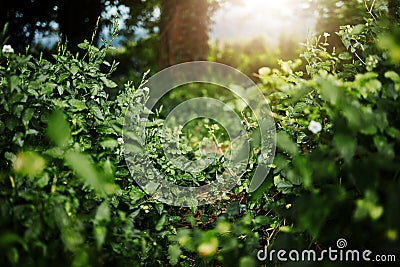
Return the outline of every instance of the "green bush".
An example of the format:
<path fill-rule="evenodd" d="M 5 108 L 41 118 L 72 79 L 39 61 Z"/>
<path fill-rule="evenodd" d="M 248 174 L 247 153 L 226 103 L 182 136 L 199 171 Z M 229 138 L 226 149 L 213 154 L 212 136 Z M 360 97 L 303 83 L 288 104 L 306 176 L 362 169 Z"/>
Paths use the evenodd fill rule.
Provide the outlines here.
<path fill-rule="evenodd" d="M 41 58 L 36 59 L 28 55 L 5 54 L 1 55 L 0 83 L 1 97 L 1 121 L 0 125 L 1 139 L 1 205 L 0 242 L 2 250 L 1 261 L 16 266 L 43 266 L 62 261 L 67 265 L 85 265 L 100 259 L 92 258 L 101 248 L 105 240 L 107 230 L 106 226 L 110 218 L 108 196 L 120 191 L 114 181 L 122 177 L 118 173 L 123 158 L 120 145 L 117 140 L 121 135 L 125 101 L 123 97 L 129 98 L 133 89 L 128 85 L 117 99 L 110 99 L 109 94 L 117 85 L 107 78 L 115 68 L 116 64 L 104 61 L 105 49 L 99 50 L 86 42 L 80 45 L 85 53 L 82 58 L 74 57 L 62 47 L 52 63 Z M 110 68 L 107 74 L 99 70 L 104 66 Z"/>
<path fill-rule="evenodd" d="M 380 21 L 376 22 L 371 19 L 366 24 L 341 27 L 339 33 L 349 51 L 340 54 L 328 53 L 326 49 L 327 40 L 316 39 L 315 43 L 308 42 L 307 50 L 302 54 L 307 63 L 306 69 L 311 78 L 306 80 L 302 78 L 302 72 L 296 72 L 292 62 L 287 62 L 281 70 L 260 69 L 260 76 L 269 99 L 277 122 L 278 136 L 277 143 L 278 149 L 274 164 L 273 178 L 275 187 L 281 195 L 286 207 L 276 211 L 279 217 L 285 217 L 287 225 L 277 235 L 272 245 L 273 248 L 313 248 L 318 251 L 335 246 L 335 241 L 344 237 L 353 248 L 366 249 L 379 253 L 396 255 L 400 244 L 398 239 L 399 225 L 399 218 L 396 212 L 399 202 L 396 192 L 399 188 L 399 147 L 400 136 L 398 115 L 400 111 L 398 102 L 399 92 L 399 71 L 397 59 L 387 60 L 387 54 L 396 54 L 399 50 L 395 44 L 382 49 L 379 44 L 371 41 L 383 38 L 396 39 L 396 35 L 388 35 L 388 25 Z"/>
<path fill-rule="evenodd" d="M 119 266 L 165 265 L 176 262 L 180 255 L 174 253 L 174 238 L 179 228 L 188 227 L 197 228 L 198 224 L 210 227 L 231 199 L 227 196 L 221 203 L 200 210 L 169 207 L 146 195 L 135 183 L 126 165 L 123 155 L 122 127 L 128 105 L 138 99 L 147 98 L 146 90 L 134 89 L 130 81 L 121 89 L 109 78 L 118 64 L 105 61 L 108 44 L 101 50 L 86 41 L 79 45 L 84 55 L 72 55 L 61 45 L 52 62 L 41 58 L 11 53 L 1 54 L 0 83 L 1 96 L 0 123 L 1 141 L 1 211 L 0 232 L 1 261 L 11 266 L 47 266 L 53 264 L 69 266 L 108 266 L 112 264 Z M 167 135 L 161 131 L 162 120 L 156 117 L 147 126 L 147 150 L 157 152 L 152 156 L 160 163 L 158 167 L 176 183 L 196 184 L 212 177 L 220 163 L 195 178 L 188 179 L 187 175 L 169 163 L 166 159 L 160 160 L 157 153 L 162 153 L 161 141 L 175 142 L 176 131 Z M 222 133 L 216 124 L 209 123 L 205 138 L 214 139 Z M 187 265 L 205 261 L 199 254 L 192 253 L 184 258 Z M 198 133 L 187 142 L 196 149 L 202 134 Z M 145 112 L 144 101 L 138 101 L 135 106 L 138 114 Z M 237 215 L 236 207 L 240 206 L 237 201 L 228 210 Z M 186 153 L 192 153 L 190 147 L 186 145 Z M 244 191 L 243 186 L 236 191 Z M 183 132 L 192 132 L 184 128 Z"/>
<path fill-rule="evenodd" d="M 353 249 L 370 249 L 376 254 L 393 254 L 398 259 L 399 240 L 398 211 L 399 199 L 396 192 L 400 189 L 399 172 L 400 125 L 398 116 L 400 109 L 398 101 L 400 89 L 398 33 L 389 33 L 392 26 L 382 18 L 380 20 L 368 19 L 365 24 L 343 26 L 337 31 L 348 51 L 338 54 L 327 50 L 329 40 L 328 35 L 308 40 L 301 58 L 305 60 L 307 74 L 303 73 L 301 60 L 280 61 L 281 69 L 260 68 L 258 76 L 261 80 L 261 85 L 270 103 L 277 126 L 277 151 L 271 172 L 262 187 L 252 194 L 244 193 L 246 197 L 228 205 L 244 205 L 247 214 L 226 218 L 231 230 L 222 234 L 218 232 L 218 225 L 198 235 L 197 230 L 178 232 L 176 243 L 187 252 L 195 251 L 193 244 L 203 244 L 210 250 L 208 257 L 227 266 L 236 266 L 248 260 L 235 249 L 239 248 L 255 261 L 257 237 L 260 246 L 269 245 L 269 249 L 314 249 L 317 253 L 329 247 L 335 247 L 338 239 L 345 238 Z M 202 243 L 203 235 L 212 235 L 207 242 Z M 236 232 L 244 224 L 247 231 Z M 246 243 L 237 244 L 241 237 L 246 239 Z M 323 266 L 337 264 L 326 262 Z M 215 243 L 220 249 L 214 251 Z M 219 243 L 213 241 L 216 236 Z M 381 44 L 382 39 L 387 46 Z"/>

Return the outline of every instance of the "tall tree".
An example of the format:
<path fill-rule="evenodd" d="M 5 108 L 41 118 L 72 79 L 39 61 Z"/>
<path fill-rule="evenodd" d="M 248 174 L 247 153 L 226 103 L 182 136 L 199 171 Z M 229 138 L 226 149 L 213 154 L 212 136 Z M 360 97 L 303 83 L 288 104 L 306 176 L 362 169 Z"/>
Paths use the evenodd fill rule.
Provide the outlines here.
<path fill-rule="evenodd" d="M 400 0 L 388 0 L 388 8 L 389 18 L 391 22 L 395 24 L 399 22 L 400 14 Z"/>
<path fill-rule="evenodd" d="M 86 39 L 90 39 L 96 24 L 97 19 L 103 12 L 107 13 L 107 7 L 115 6 L 115 7 L 129 10 L 129 18 L 124 21 L 125 28 L 121 33 L 129 40 L 138 40 L 134 33 L 139 29 L 144 29 L 158 40 L 158 47 L 151 47 L 159 53 L 159 67 L 163 68 L 177 63 L 195 60 L 206 60 L 208 55 L 208 34 L 211 14 L 223 0 L 111 0 L 56 0 L 52 1 L 40 0 L 21 0 L 17 1 L 5 1 L 0 11 L 0 27 L 8 21 L 10 25 L 9 29 L 10 41 L 14 47 L 18 45 L 21 51 L 27 44 L 33 44 L 36 32 L 46 33 L 44 32 L 61 34 L 63 41 L 69 40 L 69 50 L 77 50 L 76 45 Z M 102 20 L 103 25 L 107 24 L 108 20 Z M 99 35 L 95 35 L 96 42 Z"/>
<path fill-rule="evenodd" d="M 208 33 L 211 20 L 211 15 L 219 6 L 224 0 L 149 0 L 145 1 L 137 0 L 119 0 L 117 4 L 128 7 L 130 16 L 125 22 L 126 27 L 124 31 L 125 36 L 129 36 L 126 40 L 128 43 L 138 39 L 135 33 L 139 28 L 148 32 L 146 38 L 150 36 L 158 43 L 158 48 L 153 47 L 150 49 L 157 49 L 158 59 L 157 65 L 160 69 L 181 62 L 207 59 L 209 49 L 208 44 Z"/>
<path fill-rule="evenodd" d="M 209 14 L 211 3 L 207 0 L 161 0 L 160 38 L 160 56 L 159 61 L 160 67 L 164 67 L 183 62 L 197 60 L 206 60 L 207 58 L 209 49 L 208 44 L 208 33 L 210 18 Z"/>

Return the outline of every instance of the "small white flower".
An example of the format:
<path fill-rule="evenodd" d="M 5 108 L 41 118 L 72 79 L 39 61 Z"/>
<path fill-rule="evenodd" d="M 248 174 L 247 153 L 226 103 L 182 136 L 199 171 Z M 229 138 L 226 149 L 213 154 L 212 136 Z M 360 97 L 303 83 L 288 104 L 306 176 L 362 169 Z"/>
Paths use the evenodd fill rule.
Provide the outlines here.
<path fill-rule="evenodd" d="M 124 143 L 123 137 L 122 139 L 121 137 L 117 139 L 118 144 L 123 145 L 121 144 L 125 144 Z"/>
<path fill-rule="evenodd" d="M 326 32 L 324 32 L 323 36 L 326 38 L 330 36 L 330 34 Z"/>
<path fill-rule="evenodd" d="M 99 98 L 97 98 L 93 100 L 96 101 L 98 104 L 100 102 Z"/>
<path fill-rule="evenodd" d="M 143 90 L 144 91 L 147 93 L 149 93 L 149 88 L 148 87 L 144 87 Z"/>
<path fill-rule="evenodd" d="M 322 130 L 322 126 L 319 122 L 312 120 L 309 125 L 308 129 L 315 134 L 321 131 Z"/>
<path fill-rule="evenodd" d="M 2 49 L 2 53 L 9 54 L 14 53 L 14 49 L 10 46 L 12 45 L 4 45 Z"/>
<path fill-rule="evenodd" d="M 91 99 L 94 99 L 96 97 L 93 95 L 92 94 Z"/>

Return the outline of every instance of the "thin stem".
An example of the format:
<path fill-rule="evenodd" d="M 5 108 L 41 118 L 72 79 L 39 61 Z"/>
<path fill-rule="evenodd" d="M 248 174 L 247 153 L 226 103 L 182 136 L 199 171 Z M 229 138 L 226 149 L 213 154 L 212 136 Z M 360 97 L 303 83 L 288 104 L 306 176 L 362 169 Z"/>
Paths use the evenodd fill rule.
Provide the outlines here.
<path fill-rule="evenodd" d="M 364 64 L 362 65 L 366 65 L 366 64 L 357 53 L 355 53 L 356 57 Z"/>
<path fill-rule="evenodd" d="M 364 3 L 367 10 L 367 13 L 369 13 L 375 21 L 376 19 L 376 18 L 373 13 L 373 11 L 372 13 L 375 3 L 376 0 L 373 0 L 373 1 L 370 7 L 369 8 L 366 0 L 364 0 Z"/>

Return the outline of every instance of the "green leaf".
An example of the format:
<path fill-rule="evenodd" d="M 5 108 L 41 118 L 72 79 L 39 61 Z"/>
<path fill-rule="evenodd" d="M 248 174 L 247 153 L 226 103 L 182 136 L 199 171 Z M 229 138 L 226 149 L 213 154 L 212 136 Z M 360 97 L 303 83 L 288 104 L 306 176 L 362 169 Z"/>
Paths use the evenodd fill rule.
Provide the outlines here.
<path fill-rule="evenodd" d="M 357 143 L 356 139 L 352 136 L 347 134 L 336 134 L 334 137 L 333 142 L 336 148 L 336 149 L 346 162 L 350 162 L 352 158 L 354 155 L 356 149 Z"/>
<path fill-rule="evenodd" d="M 347 52 L 344 52 L 340 53 L 338 57 L 340 58 L 338 59 L 345 60 L 351 60 L 353 57 L 350 53 L 346 51 Z"/>
<path fill-rule="evenodd" d="M 109 138 L 111 139 L 106 139 L 100 142 L 100 145 L 104 148 L 108 148 L 112 149 L 118 146 L 118 144 L 117 140 L 113 139 Z"/>
<path fill-rule="evenodd" d="M 393 71 L 389 71 L 385 73 L 385 77 L 392 80 L 395 84 L 395 89 L 398 93 L 400 90 L 400 78 L 399 74 Z"/>
<path fill-rule="evenodd" d="M 218 238 L 214 236 L 211 232 L 205 232 L 202 234 L 202 238 L 203 242 L 201 242 L 197 249 L 197 251 L 201 257 L 210 257 L 214 255 L 217 252 L 219 243 Z"/>
<path fill-rule="evenodd" d="M 70 71 L 73 75 L 76 75 L 79 71 L 79 67 L 75 66 L 71 66 Z"/>
<path fill-rule="evenodd" d="M 358 24 L 354 26 L 352 31 L 351 32 L 352 35 L 356 35 L 361 34 L 365 27 L 365 25 L 363 24 Z"/>
<path fill-rule="evenodd" d="M 125 143 L 124 146 L 126 151 L 135 155 L 139 155 L 145 152 L 145 151 L 144 147 L 139 144 L 135 142 L 128 142 L 130 143 Z"/>
<path fill-rule="evenodd" d="M 37 179 L 36 183 L 38 187 L 43 188 L 49 184 L 50 178 L 48 173 L 44 173 Z"/>
<path fill-rule="evenodd" d="M 107 181 L 106 177 L 99 173 L 91 162 L 90 157 L 81 153 L 70 150 L 66 153 L 65 158 L 67 164 L 73 169 L 77 176 L 81 179 L 87 184 L 89 185 L 102 195 L 108 194 L 112 194 L 117 189 L 114 183 Z"/>
<path fill-rule="evenodd" d="M 293 186 L 293 184 L 288 181 L 286 181 L 280 177 L 280 175 L 274 177 L 274 185 L 279 189 L 286 193 L 286 191 L 287 193 L 289 188 L 290 190 Z"/>
<path fill-rule="evenodd" d="M 99 78 L 101 79 L 100 80 L 104 83 L 106 87 L 110 88 L 114 88 L 117 87 L 117 84 L 111 80 L 107 79 L 107 78 L 103 76 Z"/>
<path fill-rule="evenodd" d="M 93 106 L 90 108 L 92 112 L 95 116 L 96 117 L 101 120 L 105 120 L 104 119 L 103 115 L 99 107 L 97 106 Z"/>
<path fill-rule="evenodd" d="M 253 267 L 258 266 L 254 258 L 250 256 L 244 256 L 246 257 L 241 257 L 239 261 L 239 267 Z"/>
<path fill-rule="evenodd" d="M 130 188 L 129 195 L 128 193 L 129 198 L 132 202 L 133 203 L 138 201 L 142 199 L 145 195 L 145 193 L 141 190 L 135 187 L 134 186 L 131 190 Z"/>
<path fill-rule="evenodd" d="M 301 177 L 301 181 L 306 188 L 310 187 L 312 184 L 312 170 L 309 165 L 306 157 L 301 156 L 297 156 L 293 161 L 294 166 L 295 166 L 299 173 Z M 294 183 L 295 184 L 293 180 L 292 183 Z"/>
<path fill-rule="evenodd" d="M 84 50 L 87 50 L 89 48 L 89 44 L 87 40 L 85 40 L 84 43 L 81 43 L 77 45 L 78 47 Z"/>
<path fill-rule="evenodd" d="M 81 111 L 87 109 L 86 103 L 83 101 L 82 101 L 75 99 L 70 99 L 68 102 L 74 110 L 79 111 Z"/>
<path fill-rule="evenodd" d="M 19 244 L 25 251 L 28 251 L 28 244 L 25 242 L 27 242 L 26 238 L 25 240 L 18 235 L 10 231 L 11 232 L 2 232 L 0 235 L 0 248 L 7 248 L 11 247 L 15 244 Z"/>
<path fill-rule="evenodd" d="M 398 140 L 400 140 L 400 130 L 394 127 L 388 127 L 385 129 L 387 133 L 389 136 Z"/>
<path fill-rule="evenodd" d="M 373 128 L 371 131 L 375 130 L 376 131 L 375 127 L 372 125 L 364 125 L 363 123 L 363 119 L 362 115 L 360 111 L 360 105 L 358 102 L 354 102 L 346 105 L 342 105 L 342 112 L 348 123 L 348 127 L 353 130 L 359 130 L 364 127 Z"/>
<path fill-rule="evenodd" d="M 296 200 L 293 207 L 296 211 L 295 213 L 297 214 L 300 227 L 306 230 L 313 238 L 317 238 L 319 236 L 321 228 L 322 228 L 330 211 L 330 205 L 331 200 L 328 200 L 326 197 L 313 193 L 308 195 L 304 195 Z"/>
<path fill-rule="evenodd" d="M 51 148 L 45 151 L 44 152 L 45 155 L 48 155 L 54 158 L 61 158 L 59 159 L 63 158 L 64 152 L 64 150 L 60 147 L 54 147 L 52 148 Z"/>
<path fill-rule="evenodd" d="M 108 160 L 104 161 L 103 166 L 103 170 L 105 175 L 112 177 L 114 174 L 114 166 L 110 159 L 106 159 Z"/>
<path fill-rule="evenodd" d="M 57 83 L 59 84 L 61 83 L 71 75 L 68 73 L 62 73 L 58 75 Z"/>
<path fill-rule="evenodd" d="M 289 135 L 282 131 L 277 133 L 277 147 L 288 153 L 288 154 L 293 156 L 298 154 L 298 148 L 296 143 L 292 141 Z"/>
<path fill-rule="evenodd" d="M 9 116 L 11 117 L 8 117 L 5 123 L 6 123 L 6 127 L 10 130 L 13 131 L 15 127 L 17 127 L 20 123 L 18 119 L 14 116 Z"/>
<path fill-rule="evenodd" d="M 179 258 L 181 256 L 182 252 L 179 245 L 175 244 L 171 245 L 170 245 L 168 249 L 168 256 L 170 264 L 174 265 L 178 264 Z"/>
<path fill-rule="evenodd" d="M 394 71 L 388 71 L 383 75 L 387 78 L 390 79 L 395 82 L 400 82 L 400 78 L 399 74 Z"/>
<path fill-rule="evenodd" d="M 380 81 L 375 79 L 374 79 L 366 82 L 365 84 L 361 89 L 361 93 L 364 98 L 367 98 L 369 94 L 375 94 L 381 89 L 382 85 Z"/>
<path fill-rule="evenodd" d="M 51 140 L 58 146 L 66 146 L 72 140 L 70 131 L 70 127 L 68 123 L 67 122 L 66 117 L 61 111 L 57 110 L 52 113 L 52 114 L 49 119 L 48 123 L 47 132 Z"/>
<path fill-rule="evenodd" d="M 266 76 L 270 74 L 271 73 L 271 69 L 267 67 L 263 67 L 259 69 L 258 72 L 260 76 Z"/>
<path fill-rule="evenodd" d="M 159 221 L 157 223 L 155 227 L 156 231 L 160 231 L 163 227 L 166 221 L 166 214 L 163 214 Z"/>
<path fill-rule="evenodd" d="M 16 155 L 14 153 L 10 152 L 5 152 L 4 154 L 4 158 L 12 162 L 16 159 Z"/>
<path fill-rule="evenodd" d="M 93 229 L 94 237 L 95 237 L 96 245 L 97 249 L 100 250 L 105 241 L 107 234 L 107 229 L 105 226 L 101 225 L 95 225 Z"/>
<path fill-rule="evenodd" d="M 41 93 L 46 94 L 47 94 L 51 93 L 54 89 L 55 87 L 56 89 L 57 85 L 56 83 L 47 82 L 42 86 L 41 87 Z"/>
<path fill-rule="evenodd" d="M 46 167 L 46 163 L 44 159 L 38 154 L 36 152 L 28 151 L 26 152 L 18 153 L 13 163 L 13 167 L 14 171 L 21 174 L 25 176 L 33 177 L 43 172 L 44 168 Z"/>
<path fill-rule="evenodd" d="M 35 112 L 36 111 L 32 108 L 27 108 L 25 109 L 24 110 L 22 116 L 22 120 L 24 124 L 28 124 L 29 122 L 32 118 Z"/>
<path fill-rule="evenodd" d="M 382 206 L 378 205 L 378 198 L 375 193 L 375 192 L 369 190 L 365 192 L 365 197 L 362 199 L 357 199 L 356 204 L 356 209 L 354 212 L 354 219 L 357 220 L 361 220 L 367 218 L 365 217 L 369 217 L 372 219 L 376 221 L 377 220 L 383 215 L 384 210 Z"/>
<path fill-rule="evenodd" d="M 98 206 L 94 220 L 95 223 L 105 222 L 109 222 L 110 220 L 110 210 L 109 205 L 107 201 L 103 201 L 100 205 L 101 206 Z"/>
<path fill-rule="evenodd" d="M 332 80 L 323 78 L 318 78 L 317 81 L 320 84 L 321 88 L 321 94 L 325 100 L 331 103 L 332 105 L 336 105 L 341 101 L 342 97 L 342 93 L 339 88 L 337 84 Z"/>
<path fill-rule="evenodd" d="M 11 92 L 15 90 L 14 89 L 18 86 L 20 82 L 20 78 L 17 76 L 14 75 L 10 77 L 10 83 L 9 85 Z"/>
<path fill-rule="evenodd" d="M 376 147 L 379 152 L 387 157 L 392 159 L 395 157 L 394 146 L 393 144 L 388 143 L 387 138 L 383 136 L 377 136 L 379 135 L 373 137 L 375 138 L 373 139 L 375 147 Z"/>

